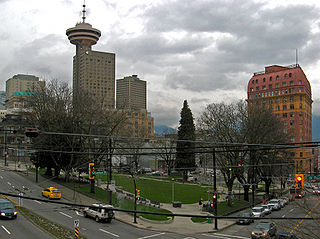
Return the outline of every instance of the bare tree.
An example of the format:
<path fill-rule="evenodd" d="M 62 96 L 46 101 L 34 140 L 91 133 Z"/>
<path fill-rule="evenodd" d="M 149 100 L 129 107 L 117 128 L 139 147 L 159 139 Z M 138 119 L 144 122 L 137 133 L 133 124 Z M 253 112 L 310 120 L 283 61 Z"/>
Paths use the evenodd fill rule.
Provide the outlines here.
<path fill-rule="evenodd" d="M 160 138 L 156 144 L 158 145 L 159 149 L 155 149 L 154 151 L 158 154 L 155 154 L 161 158 L 164 162 L 165 163 L 168 174 L 169 176 L 175 164 L 175 160 L 176 144 L 177 135 L 175 134 L 165 134 L 163 138 Z"/>

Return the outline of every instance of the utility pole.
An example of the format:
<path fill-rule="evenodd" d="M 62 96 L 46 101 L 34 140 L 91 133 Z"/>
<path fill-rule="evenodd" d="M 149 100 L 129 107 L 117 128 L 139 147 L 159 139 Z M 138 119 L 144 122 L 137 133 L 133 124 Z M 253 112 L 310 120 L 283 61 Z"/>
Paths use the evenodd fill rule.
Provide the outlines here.
<path fill-rule="evenodd" d="M 214 215 L 217 216 L 218 211 L 217 204 L 218 206 L 217 199 L 218 199 L 217 197 L 217 193 L 216 176 L 216 161 L 215 148 L 213 148 L 213 156 L 212 154 L 213 160 L 213 196 L 215 193 L 216 197 L 214 200 L 216 200 L 216 203 L 214 203 Z M 219 219 L 215 218 L 215 229 L 218 230 L 218 220 Z"/>
<path fill-rule="evenodd" d="M 255 203 L 255 180 L 256 182 L 255 177 L 255 165 L 254 154 L 252 148 L 252 147 L 249 148 L 250 152 L 250 163 L 252 166 L 252 207 L 254 207 Z"/>
<path fill-rule="evenodd" d="M 7 166 L 7 132 L 5 128 L 4 133 L 4 137 L 5 135 L 4 140 L 4 154 L 5 162 L 5 166 Z"/>
<path fill-rule="evenodd" d="M 109 179 L 108 190 L 109 204 L 112 205 L 112 190 L 111 192 L 110 187 L 112 179 L 112 140 L 110 137 L 109 142 L 109 171 L 108 169 L 109 173 Z"/>

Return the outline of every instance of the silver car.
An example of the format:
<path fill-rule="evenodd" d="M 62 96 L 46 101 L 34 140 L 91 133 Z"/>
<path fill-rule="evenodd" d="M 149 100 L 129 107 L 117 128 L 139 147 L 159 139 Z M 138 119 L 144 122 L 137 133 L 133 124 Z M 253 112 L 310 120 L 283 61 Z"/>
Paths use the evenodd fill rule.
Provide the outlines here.
<path fill-rule="evenodd" d="M 277 232 L 277 228 L 275 223 L 273 222 L 262 222 L 258 223 L 253 231 L 252 230 L 251 237 L 253 239 L 270 238 L 276 235 Z"/>
<path fill-rule="evenodd" d="M 280 203 L 278 199 L 273 199 L 269 201 L 268 204 L 269 205 L 271 205 L 273 207 L 272 210 L 280 210 L 281 208 L 281 207 Z"/>
<path fill-rule="evenodd" d="M 267 204 L 264 204 L 260 206 L 263 207 L 265 214 L 266 215 L 271 214 L 272 210 L 272 206 Z"/>
<path fill-rule="evenodd" d="M 253 207 L 251 211 L 253 216 L 254 217 L 263 217 L 265 214 L 264 208 L 262 207 L 254 207 L 254 209 Z"/>

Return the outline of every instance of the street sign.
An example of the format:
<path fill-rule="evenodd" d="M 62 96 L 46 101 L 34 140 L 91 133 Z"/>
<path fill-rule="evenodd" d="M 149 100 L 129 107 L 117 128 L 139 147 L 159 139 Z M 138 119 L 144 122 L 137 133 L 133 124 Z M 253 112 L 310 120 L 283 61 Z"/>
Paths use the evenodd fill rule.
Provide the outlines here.
<path fill-rule="evenodd" d="M 307 176 L 307 180 L 315 180 L 320 181 L 320 176 Z"/>
<path fill-rule="evenodd" d="M 95 174 L 98 175 L 107 174 L 107 171 L 96 171 Z"/>

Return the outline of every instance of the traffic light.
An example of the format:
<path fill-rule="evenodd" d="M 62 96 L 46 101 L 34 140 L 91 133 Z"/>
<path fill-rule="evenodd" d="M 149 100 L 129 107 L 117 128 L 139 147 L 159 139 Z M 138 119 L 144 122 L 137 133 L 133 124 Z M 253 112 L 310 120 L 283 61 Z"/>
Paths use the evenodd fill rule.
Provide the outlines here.
<path fill-rule="evenodd" d="M 94 163 L 89 163 L 89 179 L 95 179 L 95 170 Z"/>
<path fill-rule="evenodd" d="M 217 193 L 215 192 L 213 192 L 212 199 L 211 207 L 216 207 L 217 205 Z"/>
<path fill-rule="evenodd" d="M 304 189 L 304 174 L 295 174 L 296 186 L 297 189 Z"/>
<path fill-rule="evenodd" d="M 140 197 L 140 190 L 136 189 L 137 194 L 136 197 L 138 200 Z"/>

